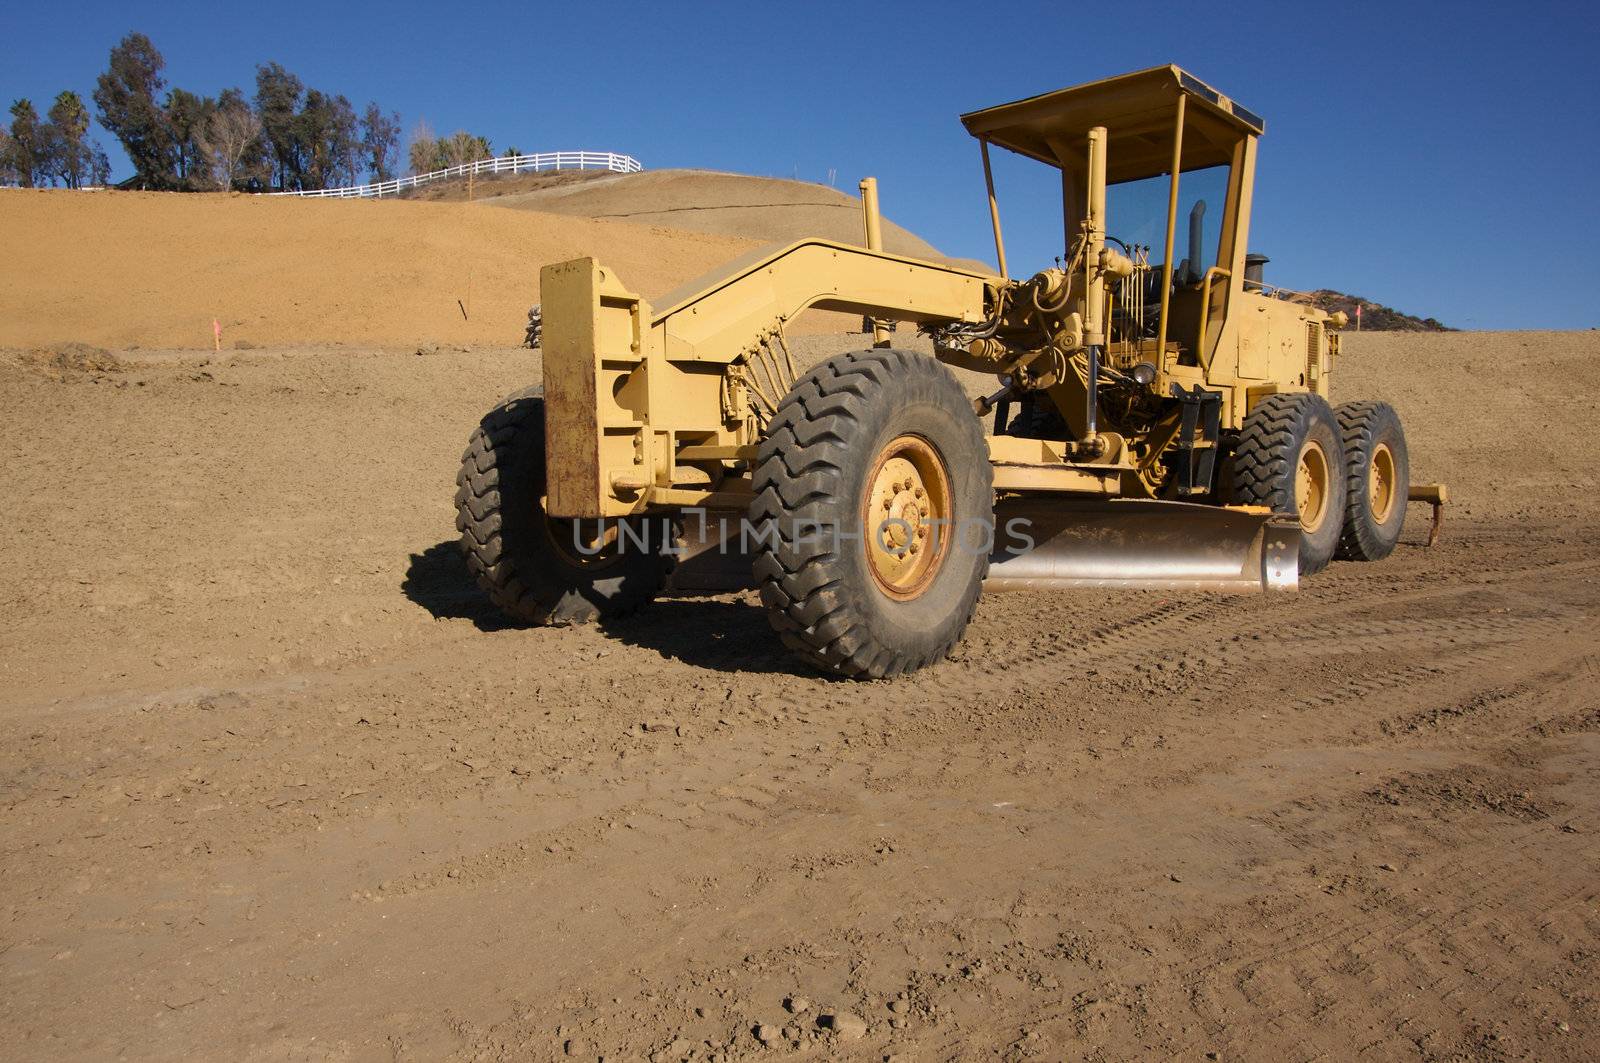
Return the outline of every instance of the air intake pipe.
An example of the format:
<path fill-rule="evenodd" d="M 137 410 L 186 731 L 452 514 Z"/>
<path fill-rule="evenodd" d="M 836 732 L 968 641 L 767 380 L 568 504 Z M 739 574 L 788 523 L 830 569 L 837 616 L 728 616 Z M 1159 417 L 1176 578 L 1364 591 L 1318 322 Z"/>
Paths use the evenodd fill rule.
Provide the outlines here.
<path fill-rule="evenodd" d="M 1252 252 L 1246 255 L 1244 277 L 1245 283 L 1258 289 L 1264 287 L 1264 266 L 1271 261 L 1267 256 Z"/>

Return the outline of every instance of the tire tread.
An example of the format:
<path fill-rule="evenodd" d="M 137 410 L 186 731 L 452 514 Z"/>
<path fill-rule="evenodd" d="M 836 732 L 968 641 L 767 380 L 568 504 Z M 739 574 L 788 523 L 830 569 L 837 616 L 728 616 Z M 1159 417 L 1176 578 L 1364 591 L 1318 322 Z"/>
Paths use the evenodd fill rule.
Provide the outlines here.
<path fill-rule="evenodd" d="M 950 639 L 930 653 L 910 654 L 879 641 L 847 590 L 842 558 L 834 550 L 800 542 L 794 528 L 808 518 L 815 519 L 836 496 L 846 449 L 857 439 L 874 397 L 895 389 L 928 387 L 947 400 L 966 404 L 965 395 L 947 368 L 926 356 L 893 349 L 876 349 L 837 356 L 804 374 L 779 405 L 760 444 L 753 479 L 752 522 L 777 529 L 776 542 L 765 537 L 753 567 L 769 618 L 784 644 L 824 672 L 856 678 L 879 678 L 915 670 L 949 654 L 975 610 L 982 578 L 974 582 L 960 608 L 962 622 Z M 986 458 L 981 425 L 972 417 L 970 446 Z M 993 478 L 986 460 L 982 463 L 987 485 Z"/>

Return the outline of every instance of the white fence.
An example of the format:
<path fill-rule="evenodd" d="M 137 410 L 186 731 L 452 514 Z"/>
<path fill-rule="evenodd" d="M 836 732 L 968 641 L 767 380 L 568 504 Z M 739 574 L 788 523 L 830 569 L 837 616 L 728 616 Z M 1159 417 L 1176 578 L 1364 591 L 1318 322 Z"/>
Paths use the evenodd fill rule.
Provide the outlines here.
<path fill-rule="evenodd" d="M 360 198 L 390 195 L 434 181 L 468 174 L 509 173 L 571 169 L 602 169 L 620 173 L 635 173 L 642 170 L 642 164 L 634 157 L 608 152 L 553 152 L 527 155 L 510 155 L 468 163 L 425 174 L 365 185 L 326 189 L 275 192 L 269 194 L 321 198 Z"/>

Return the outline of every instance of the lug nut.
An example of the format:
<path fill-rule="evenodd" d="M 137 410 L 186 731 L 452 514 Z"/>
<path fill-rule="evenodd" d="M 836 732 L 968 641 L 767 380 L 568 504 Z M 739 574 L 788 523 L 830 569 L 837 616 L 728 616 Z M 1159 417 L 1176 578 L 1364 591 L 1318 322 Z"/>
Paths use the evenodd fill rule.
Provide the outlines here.
<path fill-rule="evenodd" d="M 914 492 L 915 496 L 919 499 L 923 498 L 926 493 L 923 487 L 917 486 Z"/>

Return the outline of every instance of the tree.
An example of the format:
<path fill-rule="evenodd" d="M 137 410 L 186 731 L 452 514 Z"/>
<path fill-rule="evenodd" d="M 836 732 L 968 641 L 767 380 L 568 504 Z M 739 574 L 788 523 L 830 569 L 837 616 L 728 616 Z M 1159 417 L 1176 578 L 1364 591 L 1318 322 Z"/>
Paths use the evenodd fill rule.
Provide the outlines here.
<path fill-rule="evenodd" d="M 89 178 L 91 184 L 97 186 L 103 186 L 109 183 L 111 170 L 109 159 L 106 153 L 97 141 L 92 141 Z"/>
<path fill-rule="evenodd" d="M 87 139 L 90 120 L 88 111 L 81 97 L 70 89 L 57 95 L 48 113 L 50 169 L 52 181 L 58 178 L 69 188 L 80 188 L 92 175 L 94 154 L 100 147 Z"/>
<path fill-rule="evenodd" d="M 314 189 L 353 184 L 358 171 L 361 148 L 358 132 L 358 122 L 352 106 L 346 96 L 329 96 L 313 88 L 307 92 L 304 106 L 297 123 L 304 170 L 302 187 Z"/>
<path fill-rule="evenodd" d="M 13 155 L 13 148 L 9 132 L 0 126 L 0 186 L 11 186 L 19 183 Z"/>
<path fill-rule="evenodd" d="M 448 137 L 436 139 L 425 122 L 420 122 L 413 131 L 408 155 L 412 174 L 422 174 L 494 157 L 488 139 L 459 130 Z"/>
<path fill-rule="evenodd" d="M 12 118 L 9 141 L 9 163 L 22 187 L 34 187 L 48 178 L 48 148 L 36 110 L 28 98 L 15 100 L 10 109 Z"/>
<path fill-rule="evenodd" d="M 101 124 L 119 140 L 135 169 L 138 183 L 146 188 L 168 188 L 175 183 L 175 153 L 174 140 L 167 113 L 155 100 L 166 84 L 160 73 L 165 61 L 146 35 L 131 32 L 111 51 L 109 69 L 99 76 L 93 98 L 98 108 Z"/>
<path fill-rule="evenodd" d="M 358 117 L 349 99 L 341 94 L 333 96 L 329 109 L 324 141 L 329 179 L 327 186 L 343 185 L 348 186 L 357 184 L 362 171 L 363 145 Z"/>
<path fill-rule="evenodd" d="M 431 128 L 425 120 L 419 120 L 411 134 L 408 150 L 409 169 L 413 175 L 420 175 L 438 169 L 438 143 L 434 136 Z"/>
<path fill-rule="evenodd" d="M 395 177 L 394 168 L 398 158 L 398 147 L 400 130 L 399 115 L 393 112 L 386 116 L 376 102 L 369 102 L 362 117 L 362 145 L 364 160 L 372 180 L 376 182 L 389 181 Z"/>
<path fill-rule="evenodd" d="M 451 167 L 493 157 L 488 139 L 458 130 L 449 137 L 438 142 L 438 154 L 442 167 Z"/>
<path fill-rule="evenodd" d="M 174 88 L 167 98 L 165 110 L 172 135 L 174 160 L 178 186 L 186 190 L 213 188 L 209 152 L 204 139 L 209 120 L 216 107 L 216 101 L 208 97 L 202 97 L 181 88 Z"/>
<path fill-rule="evenodd" d="M 230 88 L 222 92 L 208 118 L 203 138 L 208 160 L 210 178 L 215 186 L 225 189 L 250 190 L 267 186 L 271 178 L 271 167 L 260 121 L 240 89 Z"/>
<path fill-rule="evenodd" d="M 280 190 L 300 188 L 304 170 L 299 115 L 304 86 L 300 79 L 274 61 L 257 68 L 255 103 L 263 133 L 275 164 L 277 185 Z"/>

